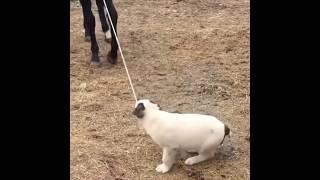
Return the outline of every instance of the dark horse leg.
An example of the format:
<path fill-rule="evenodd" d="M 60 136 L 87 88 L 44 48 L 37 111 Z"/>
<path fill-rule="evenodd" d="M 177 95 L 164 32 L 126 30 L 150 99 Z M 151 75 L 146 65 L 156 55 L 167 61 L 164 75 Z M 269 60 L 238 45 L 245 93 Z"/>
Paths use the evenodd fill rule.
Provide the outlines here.
<path fill-rule="evenodd" d="M 100 62 L 98 54 L 99 53 L 99 49 L 96 38 L 95 31 L 95 17 L 92 12 L 91 7 L 91 0 L 80 0 L 81 5 L 82 7 L 84 19 L 84 24 L 85 30 L 90 37 L 91 43 L 91 53 L 92 51 L 91 63 L 95 64 Z M 111 49 L 108 53 L 107 59 L 111 64 L 115 64 L 117 61 L 117 57 L 118 45 L 113 31 L 114 30 L 110 29 L 111 33 Z M 112 21 L 113 26 L 114 24 L 115 31 L 117 34 L 117 23 L 118 15 L 113 3 L 112 0 L 106 0 L 106 4 L 110 14 Z M 103 21 L 106 19 L 102 17 L 101 21 L 103 29 L 104 28 L 108 27 L 107 22 L 108 21 Z M 97 5 L 101 8 L 102 6 L 104 9 L 104 4 L 103 0 L 96 0 Z M 111 23 L 108 20 L 109 24 Z M 104 13 L 103 16 L 104 17 Z M 111 28 L 111 24 L 110 27 Z"/>
<path fill-rule="evenodd" d="M 89 33 L 91 42 L 91 53 L 92 51 L 91 59 L 91 63 L 95 64 L 99 64 L 100 63 L 99 56 L 99 49 L 96 38 L 95 31 L 95 18 L 92 12 L 91 7 L 91 0 L 80 0 L 81 6 L 82 6 L 84 21 L 84 27 L 88 29 L 85 30 Z"/>
<path fill-rule="evenodd" d="M 105 41 L 109 43 L 110 43 L 111 38 L 111 34 L 110 33 L 108 24 L 107 19 L 106 20 L 107 14 L 105 12 L 105 8 L 103 0 L 96 0 L 96 4 L 98 8 L 98 11 L 101 24 L 102 30 L 104 32 L 105 36 Z"/>
<path fill-rule="evenodd" d="M 108 21 L 110 25 L 111 37 L 111 49 L 108 53 L 108 58 L 107 56 L 108 61 L 112 64 L 115 64 L 117 61 L 117 57 L 118 45 L 116 40 L 115 35 L 112 29 L 111 25 L 112 24 Z M 112 0 L 105 0 L 108 10 L 109 11 L 112 22 L 113 26 L 114 24 L 115 31 L 117 34 L 117 23 L 118 15 L 113 3 Z M 100 1 L 103 3 L 103 0 L 96 0 L 97 2 Z"/>
<path fill-rule="evenodd" d="M 105 41 L 109 43 L 110 43 L 111 39 L 111 34 L 109 30 L 109 27 L 108 22 L 105 15 L 105 7 L 103 1 L 99 0 L 96 0 L 96 4 L 98 8 L 98 11 L 101 25 L 103 33 L 105 34 Z M 85 18 L 83 24 L 85 31 L 85 41 L 90 42 L 90 36 L 88 27 L 86 25 Z"/>
<path fill-rule="evenodd" d="M 85 34 L 85 40 L 86 42 L 90 42 L 90 38 L 89 29 L 87 26 L 87 24 L 84 19 L 84 23 L 82 24 L 84 24 Z"/>

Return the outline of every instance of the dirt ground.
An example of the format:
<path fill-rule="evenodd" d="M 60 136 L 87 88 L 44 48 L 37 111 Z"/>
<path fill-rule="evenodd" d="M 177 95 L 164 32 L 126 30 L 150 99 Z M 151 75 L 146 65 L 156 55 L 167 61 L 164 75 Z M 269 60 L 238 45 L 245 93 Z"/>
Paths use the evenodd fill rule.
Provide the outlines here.
<path fill-rule="evenodd" d="M 249 138 L 250 127 L 249 106 L 250 98 L 249 25 L 249 0 L 117 0 L 113 0 L 119 14 L 118 25 L 118 35 L 132 80 L 138 97 L 151 99 L 159 104 L 166 111 L 174 111 L 211 114 L 228 124 L 232 132 L 232 137 L 217 153 L 213 159 L 193 166 L 185 166 L 181 159 L 168 174 L 160 174 L 155 171 L 156 166 L 161 163 L 161 150 L 142 129 L 138 127 L 136 118 L 132 114 L 134 101 L 121 58 L 119 53 L 117 65 L 110 65 L 105 58 L 110 47 L 104 40 L 96 8 L 94 10 L 96 17 L 96 29 L 102 63 L 101 67 L 90 67 L 89 63 L 91 52 L 89 43 L 84 41 L 84 34 L 82 30 L 82 12 L 79 3 L 71 3 L 70 31 L 71 105 L 71 135 L 70 164 L 72 180 L 157 179 L 250 179 L 250 145 Z"/>

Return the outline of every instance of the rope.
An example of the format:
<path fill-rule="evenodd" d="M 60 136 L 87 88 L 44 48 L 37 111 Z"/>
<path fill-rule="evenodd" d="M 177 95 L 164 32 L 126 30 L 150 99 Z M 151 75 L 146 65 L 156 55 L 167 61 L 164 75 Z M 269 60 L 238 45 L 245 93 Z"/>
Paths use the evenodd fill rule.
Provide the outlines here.
<path fill-rule="evenodd" d="M 105 0 L 103 0 L 105 7 L 108 17 L 109 21 L 111 26 L 117 42 L 119 49 L 123 62 L 128 78 L 132 91 L 135 101 L 137 102 L 137 99 L 133 86 L 129 72 L 124 58 L 121 47 L 120 46 L 120 45 L 116 32 L 114 28 L 113 21 L 112 23 L 111 17 L 106 4 Z M 106 14 L 106 13 L 104 14 L 106 19 L 107 19 Z"/>

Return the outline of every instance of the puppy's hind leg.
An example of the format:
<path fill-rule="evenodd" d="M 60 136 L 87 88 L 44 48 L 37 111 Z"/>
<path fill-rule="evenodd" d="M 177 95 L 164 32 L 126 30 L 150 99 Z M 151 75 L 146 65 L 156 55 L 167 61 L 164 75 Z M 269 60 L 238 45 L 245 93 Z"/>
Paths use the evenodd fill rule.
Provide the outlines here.
<path fill-rule="evenodd" d="M 188 158 L 185 162 L 185 164 L 190 165 L 196 164 L 200 162 L 204 161 L 213 157 L 214 156 L 214 152 L 202 152 L 200 153 L 199 154 L 199 155 Z"/>
<path fill-rule="evenodd" d="M 165 173 L 169 171 L 174 163 L 176 159 L 177 151 L 175 149 L 165 148 L 163 150 L 163 154 L 162 161 L 163 163 L 157 166 L 156 171 L 158 172 Z"/>
<path fill-rule="evenodd" d="M 180 150 L 179 153 L 179 157 L 180 159 L 184 159 L 188 157 L 188 155 L 189 155 L 187 151 L 183 150 Z"/>
<path fill-rule="evenodd" d="M 199 155 L 191 157 L 187 159 L 186 158 L 185 164 L 190 165 L 192 165 L 209 159 L 213 157 L 214 157 L 216 150 L 219 145 L 219 139 L 213 138 L 212 138 L 203 144 L 199 152 Z"/>

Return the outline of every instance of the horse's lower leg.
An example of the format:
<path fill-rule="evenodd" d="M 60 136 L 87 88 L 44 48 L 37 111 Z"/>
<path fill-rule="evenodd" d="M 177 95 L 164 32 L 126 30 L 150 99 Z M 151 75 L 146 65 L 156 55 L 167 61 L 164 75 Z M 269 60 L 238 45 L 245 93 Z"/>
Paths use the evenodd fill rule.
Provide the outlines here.
<path fill-rule="evenodd" d="M 116 40 L 115 35 L 112 29 L 111 30 L 111 34 L 112 38 L 111 43 L 111 49 L 108 54 L 108 61 L 113 64 L 115 64 L 117 61 L 117 57 L 118 45 Z M 113 26 L 114 26 L 115 30 L 116 34 L 117 32 L 117 23 L 118 15 L 116 10 L 113 4 L 112 0 L 106 0 L 107 7 L 109 11 Z M 110 28 L 112 28 L 111 26 L 110 24 Z"/>
<path fill-rule="evenodd" d="M 107 17 L 105 13 L 105 8 L 103 0 L 96 0 L 96 4 L 98 8 L 99 17 L 101 22 L 102 30 L 103 32 L 107 32 L 109 30 L 109 26 L 108 26 L 106 17 Z"/>
<path fill-rule="evenodd" d="M 98 63 L 100 62 L 99 57 L 99 49 L 98 44 L 96 39 L 95 30 L 95 18 L 92 12 L 91 7 L 91 0 L 80 0 L 81 5 L 82 7 L 84 19 L 85 25 L 85 27 L 87 27 L 90 37 L 91 41 L 91 53 L 92 51 L 91 62 L 94 63 Z"/>
<path fill-rule="evenodd" d="M 87 22 L 85 20 L 85 18 L 83 22 L 85 34 L 85 40 L 86 42 L 90 42 L 90 38 L 89 29 L 87 26 Z"/>
<path fill-rule="evenodd" d="M 105 40 L 108 42 L 110 42 L 111 36 L 109 30 L 110 30 L 108 24 L 106 17 L 107 17 L 107 14 L 105 14 L 105 6 L 103 0 L 96 0 L 96 2 L 98 9 L 99 16 L 101 24 L 102 30 L 104 32 L 105 36 Z"/>

